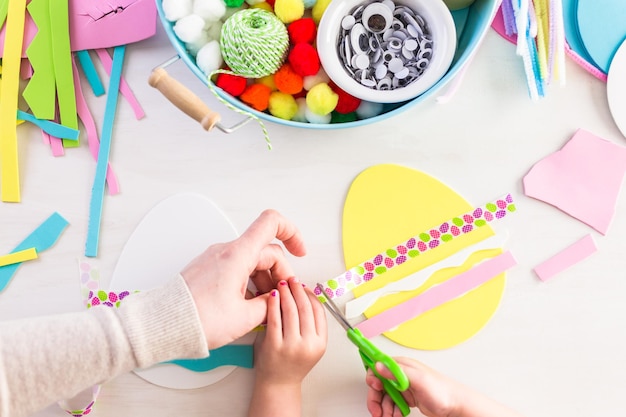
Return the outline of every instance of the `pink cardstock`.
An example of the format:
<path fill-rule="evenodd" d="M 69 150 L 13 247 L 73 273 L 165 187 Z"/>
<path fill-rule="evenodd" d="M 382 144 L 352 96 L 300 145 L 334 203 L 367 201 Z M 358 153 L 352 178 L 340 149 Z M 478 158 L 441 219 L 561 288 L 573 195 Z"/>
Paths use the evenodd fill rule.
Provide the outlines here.
<path fill-rule="evenodd" d="M 445 303 L 462 296 L 517 264 L 517 262 L 511 253 L 507 251 L 495 257 L 484 261 L 473 268 L 443 282 L 410 299 L 364 321 L 355 326 L 362 332 L 365 337 L 370 338 L 377 336 L 401 324 Z"/>
<path fill-rule="evenodd" d="M 626 170 L 626 148 L 579 129 L 563 148 L 535 164 L 523 179 L 524 191 L 527 196 L 549 203 L 575 218 L 585 223 L 604 235 L 606 234 L 615 212 L 615 207 Z"/>
<path fill-rule="evenodd" d="M 587 235 L 536 267 L 534 270 L 537 275 L 542 281 L 546 281 L 575 264 L 585 259 L 597 251 L 597 247 L 593 238 L 591 235 Z"/>
<path fill-rule="evenodd" d="M 69 0 L 69 16 L 70 42 L 72 51 L 106 48 L 137 42 L 148 38 L 156 34 L 157 15 L 156 4 L 154 0 Z M 26 58 L 26 50 L 33 38 L 37 32 L 37 28 L 27 11 L 25 18 L 25 24 L 22 57 Z M 0 55 L 4 48 L 5 32 L 5 26 L 0 31 Z"/>

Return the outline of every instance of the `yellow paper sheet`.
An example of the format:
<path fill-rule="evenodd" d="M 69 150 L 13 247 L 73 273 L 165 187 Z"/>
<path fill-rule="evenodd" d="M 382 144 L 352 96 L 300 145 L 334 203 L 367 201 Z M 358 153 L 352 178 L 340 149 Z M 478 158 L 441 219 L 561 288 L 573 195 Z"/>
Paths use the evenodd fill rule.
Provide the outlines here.
<path fill-rule="evenodd" d="M 354 181 L 347 195 L 343 216 L 343 244 L 346 267 L 349 268 L 380 252 L 381 248 L 389 248 L 422 231 L 428 230 L 455 216 L 472 210 L 473 206 L 453 190 L 433 177 L 412 169 L 395 165 L 377 165 L 362 172 Z M 397 343 L 412 348 L 430 350 L 449 348 L 468 339 L 482 328 L 494 313 L 501 299 L 505 282 L 505 273 L 497 277 L 468 294 L 411 320 L 384 335 Z M 488 225 L 460 236 L 447 243 L 411 259 L 353 290 L 355 297 L 386 285 L 449 256 L 463 248 L 495 234 Z M 432 275 L 419 290 L 390 295 L 379 300 L 364 313 L 368 317 L 415 296 L 431 286 L 470 268 L 481 260 L 496 255 L 498 250 L 473 255 L 462 267 L 442 270 Z"/>
<path fill-rule="evenodd" d="M 35 259 L 38 257 L 37 252 L 35 248 L 27 249 L 0 256 L 0 266 L 4 266 L 22 262 Z"/>

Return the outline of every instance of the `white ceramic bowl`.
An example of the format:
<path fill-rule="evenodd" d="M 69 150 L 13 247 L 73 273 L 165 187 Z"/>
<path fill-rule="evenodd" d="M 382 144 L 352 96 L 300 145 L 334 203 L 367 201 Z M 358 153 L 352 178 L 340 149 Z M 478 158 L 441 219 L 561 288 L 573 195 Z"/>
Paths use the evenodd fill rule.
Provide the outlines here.
<path fill-rule="evenodd" d="M 422 74 L 417 79 L 405 86 L 386 90 L 381 90 L 366 86 L 349 74 L 345 68 L 339 53 L 338 46 L 342 20 L 361 4 L 366 5 L 376 2 L 369 0 L 334 0 L 328 6 L 319 24 L 317 38 L 317 48 L 323 68 L 334 83 L 348 93 L 363 100 L 381 103 L 396 103 L 414 99 L 436 84 L 446 73 L 450 67 L 456 50 L 456 34 L 455 25 L 450 11 L 442 0 L 394 0 L 395 5 L 405 5 L 424 19 L 431 33 L 433 44 L 433 55 L 428 65 Z"/>

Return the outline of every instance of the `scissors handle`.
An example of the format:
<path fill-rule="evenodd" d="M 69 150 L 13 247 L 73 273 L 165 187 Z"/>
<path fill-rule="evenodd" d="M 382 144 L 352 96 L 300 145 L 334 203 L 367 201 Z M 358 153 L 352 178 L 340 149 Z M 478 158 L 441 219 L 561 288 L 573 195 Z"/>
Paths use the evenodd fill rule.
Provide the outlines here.
<path fill-rule="evenodd" d="M 410 413 L 410 408 L 401 393 L 397 388 L 396 380 L 391 380 L 380 375 L 375 368 L 375 362 L 373 361 L 362 352 L 360 352 L 361 357 L 365 367 L 371 369 L 377 378 L 382 382 L 384 390 L 387 394 L 397 406 L 401 413 L 405 417 Z M 402 370 L 399 371 L 404 374 Z M 401 391 L 407 390 L 405 389 Z"/>
<path fill-rule="evenodd" d="M 348 338 L 359 348 L 360 356 L 365 367 L 372 370 L 375 375 L 382 383 L 385 391 L 399 408 L 403 416 L 407 416 L 410 412 L 410 408 L 401 393 L 409 388 L 409 383 L 408 377 L 395 360 L 381 351 L 372 343 L 356 328 L 352 328 L 347 331 Z M 377 372 L 375 366 L 376 362 L 381 362 L 392 374 L 394 378 L 391 379 L 384 377 Z"/>

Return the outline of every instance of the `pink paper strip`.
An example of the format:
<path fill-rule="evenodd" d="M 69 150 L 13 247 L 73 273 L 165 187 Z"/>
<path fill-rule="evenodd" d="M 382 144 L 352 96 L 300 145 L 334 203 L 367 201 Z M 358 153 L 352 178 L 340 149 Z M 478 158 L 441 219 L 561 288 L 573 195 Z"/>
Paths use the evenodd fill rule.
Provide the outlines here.
<path fill-rule="evenodd" d="M 597 251 L 596 245 L 592 235 L 587 235 L 573 244 L 563 250 L 544 262 L 537 266 L 534 271 L 542 281 L 546 281 L 575 264 L 585 259 Z"/>
<path fill-rule="evenodd" d="M 126 82 L 122 76 L 120 83 L 120 92 L 131 106 L 134 112 L 136 119 L 140 119 L 144 117 L 145 113 L 129 86 Z M 96 51 L 99 58 L 106 72 L 110 75 L 112 66 L 112 59 L 106 49 L 97 49 Z"/>
<path fill-rule="evenodd" d="M 473 268 L 429 289 L 415 297 L 387 310 L 360 323 L 356 327 L 368 338 L 375 337 L 419 315 L 465 294 L 517 264 L 518 263 L 509 251 L 481 263 Z"/>

